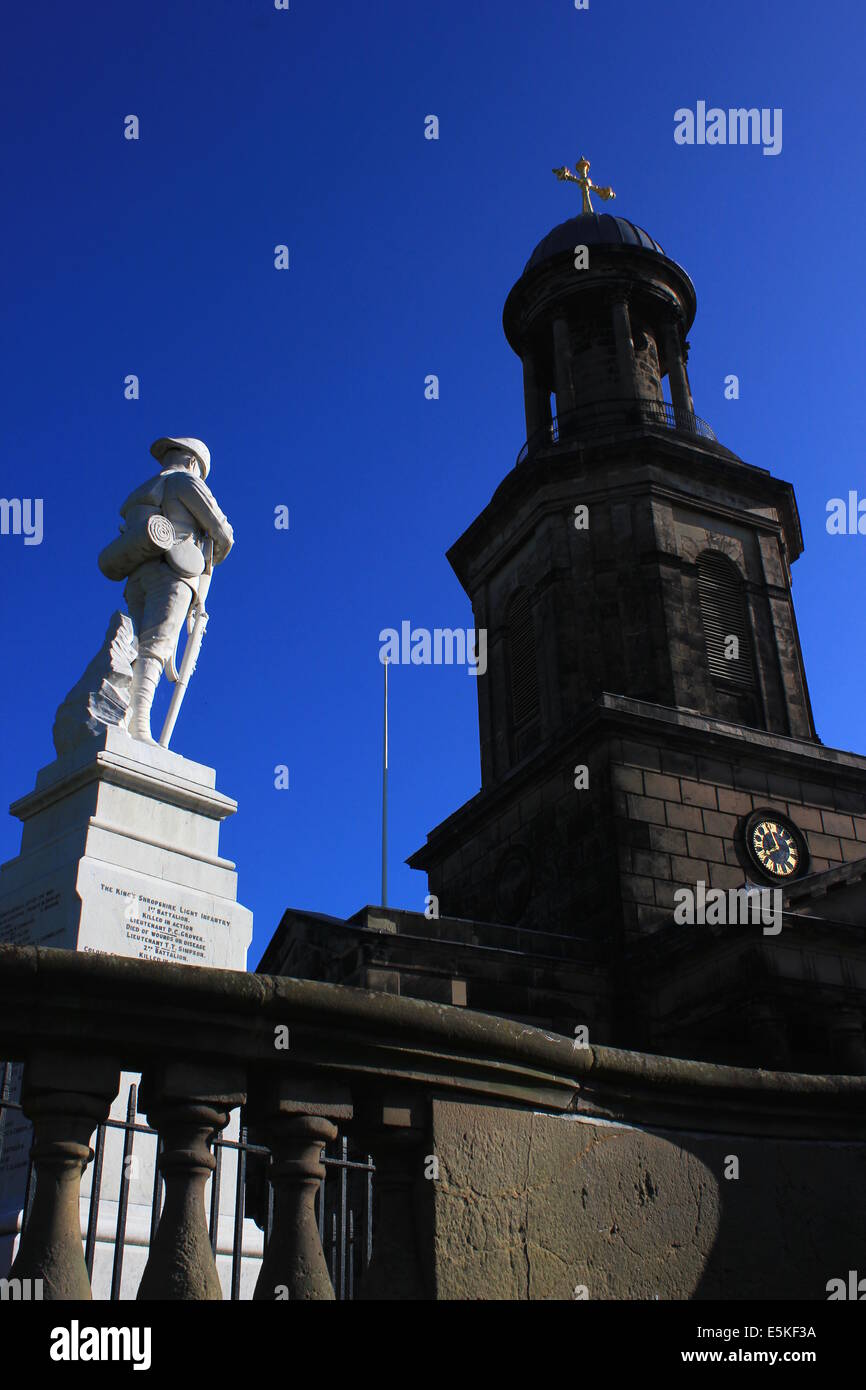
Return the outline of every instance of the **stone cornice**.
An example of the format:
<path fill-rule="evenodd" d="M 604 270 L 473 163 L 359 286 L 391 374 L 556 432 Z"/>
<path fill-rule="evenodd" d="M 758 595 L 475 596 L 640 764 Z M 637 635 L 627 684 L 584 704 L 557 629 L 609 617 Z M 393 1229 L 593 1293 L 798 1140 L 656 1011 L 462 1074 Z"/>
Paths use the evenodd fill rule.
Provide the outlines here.
<path fill-rule="evenodd" d="M 198 781 L 194 781 L 176 772 L 150 766 L 144 762 L 131 759 L 108 749 L 102 749 L 87 763 L 61 772 L 54 780 L 47 780 L 34 791 L 12 803 L 9 813 L 23 822 L 92 783 L 109 783 L 222 822 L 237 811 L 237 802 Z"/>
<path fill-rule="evenodd" d="M 555 513 L 562 504 L 555 491 L 580 486 L 580 500 L 647 492 L 693 508 L 698 502 L 705 510 L 749 526 L 783 534 L 791 564 L 804 549 L 793 484 L 741 460 L 720 445 L 699 439 L 684 441 L 665 429 L 646 426 L 638 437 L 643 456 L 635 458 L 636 438 L 557 448 L 533 462 L 527 462 L 506 475 L 483 510 L 451 546 L 446 555 L 464 589 L 483 581 L 487 569 L 481 558 L 485 547 L 498 539 L 518 505 L 533 502 L 509 536 L 509 545 L 518 545 L 544 515 Z M 654 468 L 668 469 L 669 461 L 686 465 L 689 482 L 696 478 L 696 468 L 705 471 L 708 484 L 721 489 L 727 481 L 730 492 L 745 499 L 766 500 L 780 510 L 781 522 L 755 514 L 733 500 L 726 504 L 711 496 L 697 496 L 695 488 L 677 485 L 675 475 L 667 474 L 664 480 L 651 476 Z M 609 473 L 620 464 L 641 471 L 640 477 L 611 486 Z M 593 454 L 601 450 L 604 470 L 593 471 Z M 579 483 L 568 470 L 576 461 L 581 476 Z M 501 559 L 501 549 L 488 562 Z M 645 456 L 649 444 L 654 456 Z"/>
<path fill-rule="evenodd" d="M 632 290 L 647 294 L 654 292 L 660 301 L 667 301 L 671 294 L 678 303 L 685 331 L 691 327 L 696 313 L 696 292 L 688 273 L 676 262 L 661 253 L 634 246 L 602 243 L 590 245 L 590 269 L 574 274 L 572 249 L 563 251 L 522 274 L 509 292 L 503 310 L 503 327 L 510 346 L 519 355 L 524 334 L 531 330 L 531 324 L 538 307 L 547 312 L 551 303 L 564 295 L 593 292 L 611 280 L 626 282 Z"/>
<path fill-rule="evenodd" d="M 834 784 L 862 789 L 866 780 L 866 756 L 827 747 L 819 742 L 780 735 L 628 697 L 605 693 L 588 709 L 568 740 L 557 736 L 537 750 L 498 784 L 479 792 L 432 831 L 425 844 L 405 860 L 412 868 L 423 870 L 466 842 L 475 822 L 492 815 L 498 805 L 504 809 L 526 785 L 544 779 L 559 768 L 566 772 L 600 738 L 619 735 L 638 740 L 645 734 L 656 744 L 661 734 L 674 749 L 680 741 L 685 751 L 700 752 L 702 743 L 708 756 L 727 757 L 736 762 L 753 752 L 761 764 L 783 774 L 792 768 L 802 777 L 807 763 L 818 778 L 832 771 Z"/>

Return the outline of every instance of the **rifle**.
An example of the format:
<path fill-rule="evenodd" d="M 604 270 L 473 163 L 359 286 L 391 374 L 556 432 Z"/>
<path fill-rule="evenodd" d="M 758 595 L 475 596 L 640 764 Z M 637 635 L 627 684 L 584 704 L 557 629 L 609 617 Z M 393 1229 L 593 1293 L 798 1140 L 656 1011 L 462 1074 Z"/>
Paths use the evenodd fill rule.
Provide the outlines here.
<path fill-rule="evenodd" d="M 195 670 L 209 616 L 206 610 L 206 602 L 213 572 L 213 540 L 208 538 L 204 546 L 205 568 L 200 578 L 195 600 L 187 620 L 188 636 L 179 671 L 176 664 L 177 651 L 166 665 L 166 674 L 169 680 L 176 684 L 158 743 L 167 749 L 190 680 Z"/>

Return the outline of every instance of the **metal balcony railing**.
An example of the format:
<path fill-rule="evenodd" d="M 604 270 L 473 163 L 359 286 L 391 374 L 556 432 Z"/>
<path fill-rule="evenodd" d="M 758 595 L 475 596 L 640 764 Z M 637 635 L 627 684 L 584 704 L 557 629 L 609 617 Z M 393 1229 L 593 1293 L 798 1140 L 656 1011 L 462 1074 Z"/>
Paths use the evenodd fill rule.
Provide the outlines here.
<path fill-rule="evenodd" d="M 602 401 L 552 418 L 550 425 L 537 432 L 526 441 L 516 459 L 516 467 L 543 450 L 612 433 L 622 434 L 639 433 L 648 428 L 661 428 L 714 441 L 717 437 L 709 424 L 697 415 L 665 401 L 634 399 Z"/>

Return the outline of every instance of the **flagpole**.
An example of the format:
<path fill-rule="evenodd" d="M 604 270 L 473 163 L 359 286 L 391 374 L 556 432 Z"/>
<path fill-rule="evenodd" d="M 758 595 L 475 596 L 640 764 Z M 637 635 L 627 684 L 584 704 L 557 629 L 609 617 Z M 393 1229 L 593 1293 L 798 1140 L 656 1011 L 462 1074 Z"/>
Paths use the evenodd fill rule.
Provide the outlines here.
<path fill-rule="evenodd" d="M 387 801 L 388 779 L 388 660 L 386 655 L 384 662 L 384 713 L 383 736 L 383 773 L 382 796 L 382 857 L 381 880 L 381 906 L 387 906 Z"/>

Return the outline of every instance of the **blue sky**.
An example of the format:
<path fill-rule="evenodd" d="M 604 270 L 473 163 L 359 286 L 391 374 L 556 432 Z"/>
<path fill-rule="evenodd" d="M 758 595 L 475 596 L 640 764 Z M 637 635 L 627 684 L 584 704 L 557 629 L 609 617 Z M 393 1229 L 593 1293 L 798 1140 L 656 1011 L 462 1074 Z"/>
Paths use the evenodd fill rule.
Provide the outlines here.
<path fill-rule="evenodd" d="M 212 448 L 212 486 L 235 528 L 237 547 L 214 581 L 206 645 L 172 747 L 218 769 L 218 785 L 241 805 L 223 834 L 223 852 L 239 862 L 241 899 L 255 910 L 254 965 L 287 905 L 346 915 L 378 897 L 382 672 L 377 637 L 384 626 L 468 626 L 472 610 L 443 556 L 510 468 L 524 437 L 520 367 L 501 334 L 501 304 L 536 242 L 578 208 L 576 194 L 549 171 L 587 153 L 595 179 L 617 189 L 616 212 L 644 225 L 691 274 L 699 294 L 690 365 L 696 407 L 731 449 L 795 483 L 807 549 L 795 568 L 795 599 L 819 734 L 826 744 L 866 751 L 863 674 L 865 537 L 826 534 L 826 500 L 866 486 L 862 456 L 864 47 L 859 9 L 847 4 L 594 0 L 581 12 L 568 0 L 441 0 L 435 5 L 294 0 L 286 13 L 267 0 L 156 0 L 148 6 L 51 4 L 6 10 L 2 65 L 3 178 L 8 197 L 1 285 L 7 318 L 2 496 L 44 499 L 44 543 L 0 535 L 2 791 L 7 803 L 31 788 L 37 768 L 51 761 L 53 712 L 98 646 L 122 590 L 100 576 L 94 557 L 116 530 L 121 501 L 150 472 L 149 443 L 161 433 L 198 434 Z M 391 902 L 420 910 L 426 882 L 401 861 L 479 786 L 475 681 L 459 668 L 409 667 L 391 673 Z M 782 108 L 783 151 L 674 144 L 674 111 L 697 104 Z M 0 827 L 0 860 L 17 854 L 20 827 L 11 818 Z M 274 270 L 274 245 L 289 245 L 290 270 Z M 740 376 L 740 400 L 724 400 L 724 376 Z M 126 374 L 140 376 L 140 400 L 123 399 Z M 424 400 L 426 374 L 440 376 L 440 400 Z M 122 138 L 126 115 L 140 117 L 140 140 Z M 274 530 L 274 507 L 290 507 L 290 530 Z M 440 117 L 440 140 L 424 140 L 426 115 Z M 274 789 L 275 765 L 290 767 L 290 789 Z"/>

